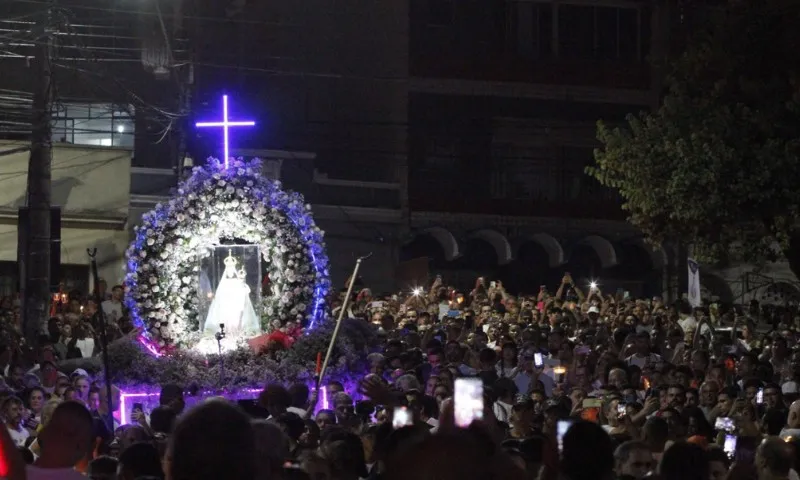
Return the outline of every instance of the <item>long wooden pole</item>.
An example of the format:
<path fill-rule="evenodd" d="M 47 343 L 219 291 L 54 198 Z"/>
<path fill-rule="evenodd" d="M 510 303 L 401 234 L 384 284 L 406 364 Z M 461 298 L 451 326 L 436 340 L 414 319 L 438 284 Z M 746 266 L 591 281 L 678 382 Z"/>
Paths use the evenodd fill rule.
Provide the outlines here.
<path fill-rule="evenodd" d="M 95 325 L 99 328 L 100 334 L 102 359 L 103 365 L 105 386 L 107 397 L 107 421 L 111 432 L 114 432 L 113 404 L 112 391 L 111 376 L 108 352 L 108 341 L 105 316 L 102 305 L 104 299 L 100 296 L 99 287 L 100 280 L 97 267 L 96 257 L 97 249 L 87 249 L 87 253 L 90 257 L 95 293 L 95 301 L 97 305 L 97 309 L 95 313 Z"/>
<path fill-rule="evenodd" d="M 340 329 L 343 318 L 346 313 L 353 289 L 362 261 L 370 257 L 372 254 L 370 254 L 357 259 L 353 272 L 351 276 L 346 295 L 337 319 L 336 324 L 327 351 L 326 355 L 317 379 L 317 392 L 322 384 L 322 381 L 328 365 Z"/>

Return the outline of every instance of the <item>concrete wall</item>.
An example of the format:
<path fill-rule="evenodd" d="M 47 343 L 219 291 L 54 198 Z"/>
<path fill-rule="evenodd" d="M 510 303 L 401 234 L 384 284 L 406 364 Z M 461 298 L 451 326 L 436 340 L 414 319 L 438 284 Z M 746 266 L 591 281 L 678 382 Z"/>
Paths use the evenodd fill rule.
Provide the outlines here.
<path fill-rule="evenodd" d="M 124 253 L 127 247 L 129 237 L 126 229 L 129 199 L 131 151 L 126 149 L 55 144 L 53 150 L 52 176 L 53 190 L 53 205 L 62 206 L 61 255 L 61 264 L 89 265 L 86 248 L 98 248 L 98 273 L 112 285 L 121 282 L 124 274 Z M 28 152 L 22 152 L 3 157 L 0 171 L 0 261 L 17 261 L 17 208 L 25 204 L 27 177 Z M 0 151 L 9 150 L 20 145 L 9 142 L 0 142 Z"/>

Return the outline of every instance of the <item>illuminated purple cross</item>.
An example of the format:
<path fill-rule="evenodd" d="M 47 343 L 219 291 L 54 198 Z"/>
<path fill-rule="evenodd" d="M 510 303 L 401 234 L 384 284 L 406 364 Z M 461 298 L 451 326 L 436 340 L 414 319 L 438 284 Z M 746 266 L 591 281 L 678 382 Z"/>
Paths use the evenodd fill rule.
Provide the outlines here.
<path fill-rule="evenodd" d="M 241 121 L 233 122 L 228 120 L 228 96 L 223 94 L 223 117 L 222 121 L 208 122 L 197 122 L 195 126 L 199 128 L 206 127 L 222 127 L 224 138 L 224 165 L 226 169 L 228 168 L 229 158 L 229 133 L 228 131 L 229 127 L 252 126 L 256 125 L 254 121 Z"/>

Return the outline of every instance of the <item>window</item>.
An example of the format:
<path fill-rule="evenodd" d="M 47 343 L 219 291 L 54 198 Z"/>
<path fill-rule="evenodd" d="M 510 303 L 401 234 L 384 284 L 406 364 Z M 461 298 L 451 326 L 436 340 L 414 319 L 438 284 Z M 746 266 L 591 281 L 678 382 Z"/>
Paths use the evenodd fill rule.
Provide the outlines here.
<path fill-rule="evenodd" d="M 594 57 L 594 7 L 588 6 L 562 5 L 558 9 L 559 47 L 559 53 L 561 57 L 571 59 L 589 59 Z"/>
<path fill-rule="evenodd" d="M 548 3 L 538 3 L 526 1 L 509 2 L 509 27 L 510 43 L 515 46 L 515 51 L 521 55 L 532 58 L 550 58 L 552 51 L 553 15 L 553 6 Z"/>
<path fill-rule="evenodd" d="M 430 138 L 428 153 L 425 158 L 425 167 L 435 170 L 448 171 L 456 167 L 457 162 L 458 150 L 457 146 L 458 142 L 456 138 L 441 136 Z"/>
<path fill-rule="evenodd" d="M 83 145 L 90 145 L 124 147 L 132 148 L 134 144 L 134 133 L 133 107 L 128 106 L 124 107 L 108 104 L 63 104 L 57 110 L 53 124 L 53 138 L 55 142 L 69 143 Z"/>
<path fill-rule="evenodd" d="M 453 24 L 454 18 L 454 0 L 427 0 L 428 6 L 428 24 L 434 26 L 448 26 Z"/>
<path fill-rule="evenodd" d="M 634 8 L 578 6 L 576 5 L 561 5 L 558 10 L 559 28 L 559 54 L 564 58 L 576 59 L 623 60 L 637 60 L 643 57 L 641 41 L 642 36 L 640 11 Z"/>
<path fill-rule="evenodd" d="M 540 202 L 557 201 L 559 181 L 558 164 L 554 160 L 551 149 L 546 147 L 523 147 L 508 145 L 497 145 L 493 150 L 491 188 L 492 197 L 498 199 L 534 200 Z"/>

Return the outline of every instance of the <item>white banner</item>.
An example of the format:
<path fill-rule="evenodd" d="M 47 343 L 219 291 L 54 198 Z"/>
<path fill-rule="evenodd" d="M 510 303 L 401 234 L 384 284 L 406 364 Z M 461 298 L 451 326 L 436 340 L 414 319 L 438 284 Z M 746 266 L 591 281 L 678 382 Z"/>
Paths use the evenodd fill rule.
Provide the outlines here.
<path fill-rule="evenodd" d="M 692 307 L 698 307 L 702 305 L 701 294 L 700 275 L 698 263 L 690 258 L 687 259 L 688 273 L 688 300 Z"/>

